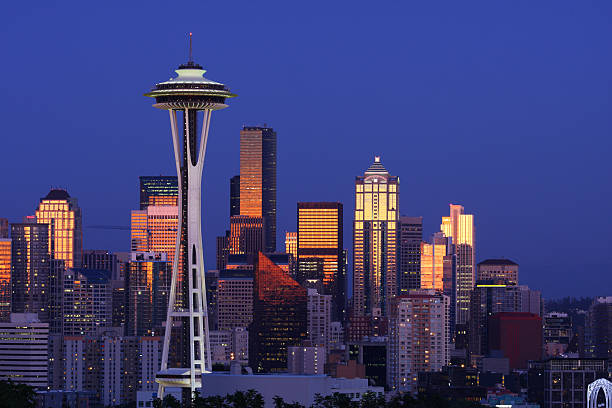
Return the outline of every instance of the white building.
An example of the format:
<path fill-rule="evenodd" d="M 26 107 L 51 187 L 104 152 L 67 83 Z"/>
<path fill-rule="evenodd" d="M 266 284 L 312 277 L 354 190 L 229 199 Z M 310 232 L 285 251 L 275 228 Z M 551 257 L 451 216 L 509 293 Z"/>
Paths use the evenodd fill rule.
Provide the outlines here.
<path fill-rule="evenodd" d="M 242 375 L 231 370 L 231 372 L 215 372 L 203 375 L 202 380 L 202 397 L 217 396 L 223 396 L 240 391 L 256 390 L 263 396 L 266 408 L 274 408 L 274 396 L 280 396 L 285 402 L 290 403 L 296 402 L 308 407 L 313 404 L 316 393 L 325 396 L 336 393 L 345 394 L 355 401 L 359 401 L 365 393 L 372 392 L 378 395 L 384 395 L 384 387 L 373 387 L 368 385 L 368 379 L 358 379 L 332 378 L 326 375 L 298 375 L 284 374 Z"/>
<path fill-rule="evenodd" d="M 102 361 L 102 401 L 104 406 L 111 405 L 118 405 L 126 401 L 121 401 L 122 383 L 122 338 L 118 336 L 103 336 L 100 342 L 104 349 L 101 351 Z"/>
<path fill-rule="evenodd" d="M 321 346 L 290 346 L 288 349 L 288 357 L 287 362 L 288 368 L 288 372 L 292 374 L 307 374 L 312 375 L 324 373 L 324 367 L 326 360 L 326 354 L 325 347 Z"/>
<path fill-rule="evenodd" d="M 212 364 L 220 364 L 229 365 L 233 361 L 237 361 L 244 365 L 248 364 L 248 330 L 244 327 L 235 327 L 230 330 L 224 330 L 210 331 L 209 334 L 212 359 Z"/>
<path fill-rule="evenodd" d="M 389 387 L 394 390 L 408 392 L 416 392 L 417 372 L 432 371 L 440 371 L 449 361 L 449 343 L 450 339 L 449 326 L 450 302 L 449 297 L 437 291 L 428 289 L 413 290 L 407 295 L 399 296 L 393 300 L 390 306 L 389 325 L 389 338 L 387 350 L 387 379 Z"/>
<path fill-rule="evenodd" d="M 0 323 L 0 380 L 11 380 L 17 383 L 25 384 L 39 389 L 46 388 L 48 384 L 48 349 L 49 323 L 40 323 L 36 313 L 11 313 L 10 322 Z"/>
<path fill-rule="evenodd" d="M 140 391 L 157 391 L 158 385 L 155 381 L 155 377 L 161 366 L 161 362 L 163 342 L 163 337 L 154 336 L 149 337 L 142 337 L 139 339 L 141 371 L 140 382 Z"/>
<path fill-rule="evenodd" d="M 331 311 L 332 295 L 320 295 L 316 289 L 308 288 L 307 309 L 307 329 L 308 339 L 312 345 L 317 345 L 324 346 L 328 352 L 329 351 L 328 347 L 331 339 Z"/>

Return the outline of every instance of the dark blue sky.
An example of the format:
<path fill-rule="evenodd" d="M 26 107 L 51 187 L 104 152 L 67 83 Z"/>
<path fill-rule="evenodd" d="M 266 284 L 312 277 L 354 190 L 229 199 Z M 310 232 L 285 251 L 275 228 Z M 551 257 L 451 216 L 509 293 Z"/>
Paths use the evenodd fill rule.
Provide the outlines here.
<path fill-rule="evenodd" d="M 32 2 L 3 3 L 0 23 L 2 144 L 0 150 L 1 197 L 0 215 L 15 221 L 32 212 L 51 185 L 66 186 L 83 208 L 85 225 L 129 225 L 130 210 L 138 207 L 138 176 L 174 173 L 168 115 L 151 107 L 151 100 L 142 96 L 154 83 L 168 79 L 187 56 L 186 33 L 194 32 L 194 59 L 208 70 L 207 77 L 223 82 L 239 95 L 228 109 L 213 115 L 206 162 L 204 189 L 206 254 L 209 268 L 214 267 L 214 238 L 227 228 L 229 178 L 238 173 L 239 131 L 242 125 L 268 124 L 278 131 L 278 231 L 282 250 L 284 230 L 295 230 L 296 201 L 342 201 L 345 206 L 345 246 L 350 249 L 354 177 L 364 171 L 378 153 L 388 170 L 401 178 L 401 212 L 405 215 L 423 215 L 427 236 L 437 230 L 450 202 L 462 204 L 475 216 L 477 228 L 477 259 L 504 256 L 520 262 L 520 282 L 543 290 L 545 296 L 609 294 L 612 283 L 612 198 L 611 165 L 612 6 L 609 1 L 532 1 L 356 2 L 203 2 L 109 2 L 51 1 L 35 7 Z M 85 248 L 129 249 L 128 233 L 85 229 Z"/>

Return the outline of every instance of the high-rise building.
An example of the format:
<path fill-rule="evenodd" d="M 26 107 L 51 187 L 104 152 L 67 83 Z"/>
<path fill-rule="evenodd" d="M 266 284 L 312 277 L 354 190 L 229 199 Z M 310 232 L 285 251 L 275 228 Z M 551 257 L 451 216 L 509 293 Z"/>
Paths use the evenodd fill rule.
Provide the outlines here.
<path fill-rule="evenodd" d="M 285 253 L 287 253 L 292 255 L 294 259 L 298 259 L 297 258 L 298 247 L 297 232 L 286 232 L 285 237 Z"/>
<path fill-rule="evenodd" d="M 477 264 L 477 280 L 502 280 L 510 285 L 518 285 L 518 271 L 519 265 L 516 263 L 508 259 L 487 259 Z"/>
<path fill-rule="evenodd" d="M 66 336 L 95 335 L 100 328 L 110 327 L 112 323 L 112 291 L 109 271 L 78 268 L 68 268 L 64 274 L 63 317 L 63 334 Z"/>
<path fill-rule="evenodd" d="M 255 256 L 258 252 L 263 250 L 265 246 L 264 225 L 264 220 L 260 217 L 254 217 L 241 215 L 230 217 L 229 254 Z"/>
<path fill-rule="evenodd" d="M 469 338 L 469 350 L 472 355 L 487 356 L 491 350 L 489 340 L 489 318 L 497 313 L 506 312 L 516 312 L 531 313 L 541 315 L 541 292 L 531 290 L 526 286 L 508 285 L 502 280 L 490 280 L 488 281 L 478 281 L 471 293 L 469 328 L 468 332 Z"/>
<path fill-rule="evenodd" d="M 596 358 L 604 358 L 612 361 L 612 295 L 605 297 L 597 297 L 589 309 L 588 313 L 587 328 L 587 337 L 589 349 L 592 350 L 592 356 Z"/>
<path fill-rule="evenodd" d="M 167 260 L 171 266 L 174 260 L 176 249 L 176 236 L 178 225 L 178 206 L 166 205 L 162 206 L 148 206 L 143 210 L 133 210 L 131 216 L 131 250 L 136 252 L 162 252 L 167 254 Z"/>
<path fill-rule="evenodd" d="M 237 327 L 248 327 L 253 320 L 253 271 L 242 269 L 225 270 L 220 271 L 217 283 L 217 326 L 219 330 L 231 330 Z"/>
<path fill-rule="evenodd" d="M 420 260 L 421 264 L 420 277 L 421 277 L 420 286 L 423 289 L 435 289 L 443 292 L 451 298 L 453 283 L 452 275 L 453 269 L 453 260 L 448 238 L 444 237 L 442 233 L 436 233 L 432 238 L 430 243 L 422 242 Z"/>
<path fill-rule="evenodd" d="M 455 320 L 455 324 L 463 324 L 467 323 L 470 309 L 470 295 L 475 283 L 475 243 L 474 216 L 471 214 L 464 214 L 464 207 L 459 205 L 450 204 L 450 216 L 442 218 L 441 230 L 446 237 L 451 237 L 456 257 L 455 278 L 456 303 Z"/>
<path fill-rule="evenodd" d="M 126 336 L 144 336 L 162 332 L 162 325 L 165 321 L 167 311 L 171 279 L 170 273 L 171 269 L 167 261 L 167 254 L 160 252 L 132 252 L 125 284 L 127 299 Z"/>
<path fill-rule="evenodd" d="M 230 217 L 240 215 L 240 175 L 235 175 L 230 180 Z"/>
<path fill-rule="evenodd" d="M 111 279 L 115 280 L 119 279 L 119 262 L 116 255 L 107 250 L 83 250 L 83 268 L 88 269 L 108 270 L 111 274 Z"/>
<path fill-rule="evenodd" d="M 139 176 L 140 186 L 140 210 L 144 210 L 149 206 L 164 206 L 168 205 L 173 206 L 178 206 L 178 180 L 177 176 Z"/>
<path fill-rule="evenodd" d="M 16 383 L 28 385 L 37 389 L 46 389 L 48 384 L 48 372 L 49 368 L 48 351 L 49 327 L 48 323 L 41 323 L 35 313 L 11 313 L 10 322 L 0 323 L 0 381 L 6 381 L 10 380 Z"/>
<path fill-rule="evenodd" d="M 0 322 L 7 322 L 10 320 L 11 304 L 11 239 L 7 238 L 0 238 Z"/>
<path fill-rule="evenodd" d="M 275 252 L 276 248 L 276 193 L 277 143 L 277 136 L 275 131 L 268 127 L 245 127 L 240 131 L 240 215 L 259 218 L 263 217 L 265 252 Z"/>
<path fill-rule="evenodd" d="M 302 275 L 302 259 L 318 258 L 323 260 L 323 294 L 331 295 L 333 304 L 332 309 L 332 319 L 343 322 L 346 303 L 346 285 L 342 271 L 343 245 L 343 204 L 338 202 L 298 202 L 297 207 L 297 247 L 298 269 Z"/>
<path fill-rule="evenodd" d="M 76 198 L 70 196 L 66 190 L 60 189 L 52 189 L 45 197 L 40 200 L 39 206 L 35 213 L 36 223 L 49 224 L 49 251 L 52 259 L 63 260 L 66 268 L 80 267 L 82 262 L 83 235 L 82 232 L 82 214 Z"/>
<path fill-rule="evenodd" d="M 294 345 L 300 345 L 307 335 L 307 292 L 290 275 L 275 264 L 263 253 L 259 253 L 255 264 L 253 314 L 253 322 L 249 329 L 249 363 L 255 372 L 278 372 L 287 370 L 287 357 L 288 347 Z"/>
<path fill-rule="evenodd" d="M 397 253 L 398 233 L 397 228 L 399 217 L 399 178 L 390 175 L 380 161 L 380 157 L 376 156 L 374 162 L 365 172 L 364 176 L 356 176 L 355 187 L 355 202 L 353 248 L 354 265 L 353 270 L 353 313 L 357 316 L 381 312 L 383 316 L 387 313 L 386 306 L 397 293 Z"/>
<path fill-rule="evenodd" d="M 399 253 L 399 265 L 398 290 L 399 294 L 408 294 L 410 289 L 417 289 L 421 288 L 421 243 L 423 239 L 423 234 L 422 217 L 409 217 L 401 216 L 399 223 Z"/>
<path fill-rule="evenodd" d="M 9 224 L 8 219 L 4 218 L 0 218 L 0 238 L 9 238 Z"/>
<path fill-rule="evenodd" d="M 227 258 L 230 252 L 230 231 L 226 230 L 224 236 L 216 236 L 216 266 L 217 270 L 224 270 L 227 263 Z"/>
<path fill-rule="evenodd" d="M 418 372 L 439 371 L 448 364 L 450 357 L 449 353 L 450 331 L 449 323 L 450 305 L 449 297 L 431 289 L 412 290 L 408 295 L 402 295 L 391 301 L 389 324 L 389 343 L 387 353 L 387 381 L 392 390 L 413 392 L 416 390 Z"/>
<path fill-rule="evenodd" d="M 308 298 L 307 303 L 307 328 L 308 340 L 313 346 L 324 346 L 326 351 L 330 351 L 331 339 L 331 320 L 332 296 L 319 294 L 316 289 L 308 289 L 307 294 Z"/>
<path fill-rule="evenodd" d="M 21 224 L 11 224 L 11 313 L 37 313 L 41 322 L 49 322 L 49 295 L 47 291 L 47 286 L 49 281 L 50 269 L 49 240 L 49 224 L 25 223 Z"/>
<path fill-rule="evenodd" d="M 567 350 L 573 335 L 571 315 L 569 317 L 567 313 L 549 312 L 543 318 L 543 324 L 544 336 L 543 334 L 545 352 L 549 356 L 554 356 L 562 354 Z"/>

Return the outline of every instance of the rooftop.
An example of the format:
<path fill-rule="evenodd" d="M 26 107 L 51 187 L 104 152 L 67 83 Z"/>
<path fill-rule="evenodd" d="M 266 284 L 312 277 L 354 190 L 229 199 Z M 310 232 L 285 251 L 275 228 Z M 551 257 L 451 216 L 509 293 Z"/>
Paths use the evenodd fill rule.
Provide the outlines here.
<path fill-rule="evenodd" d="M 365 173 L 368 174 L 383 174 L 388 175 L 389 173 L 386 169 L 382 164 L 381 161 L 380 156 L 375 156 L 374 161 L 371 166 L 367 169 Z"/>
<path fill-rule="evenodd" d="M 66 200 L 70 198 L 70 196 L 66 190 L 62 189 L 56 189 L 54 188 L 50 190 L 50 191 L 44 199 L 53 200 Z"/>
<path fill-rule="evenodd" d="M 508 259 L 502 258 L 498 259 L 487 259 L 477 264 L 480 265 L 517 265 L 518 267 L 518 264 Z"/>

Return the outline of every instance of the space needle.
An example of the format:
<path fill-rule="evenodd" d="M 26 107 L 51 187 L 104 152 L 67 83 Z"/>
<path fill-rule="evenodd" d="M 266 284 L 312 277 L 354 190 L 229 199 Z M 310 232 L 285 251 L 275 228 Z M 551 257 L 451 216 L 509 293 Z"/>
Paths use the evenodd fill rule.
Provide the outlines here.
<path fill-rule="evenodd" d="M 206 296 L 201 223 L 201 195 L 202 173 L 212 111 L 226 108 L 226 98 L 235 97 L 225 85 L 207 79 L 203 76 L 206 71 L 192 60 L 191 32 L 189 38 L 189 60 L 175 71 L 177 76 L 154 86 L 145 96 L 156 98 L 154 107 L 169 111 L 177 174 L 179 178 L 179 226 L 176 239 L 176 250 L 172 268 L 171 283 L 161 366 L 156 378 L 159 385 L 158 397 L 163 399 L 166 387 L 191 388 L 191 395 L 202 386 L 202 375 L 212 371 Z M 183 344 L 179 359 L 169 368 L 168 358 L 171 344 Z M 173 326 L 180 328 L 181 335 L 173 340 Z"/>

